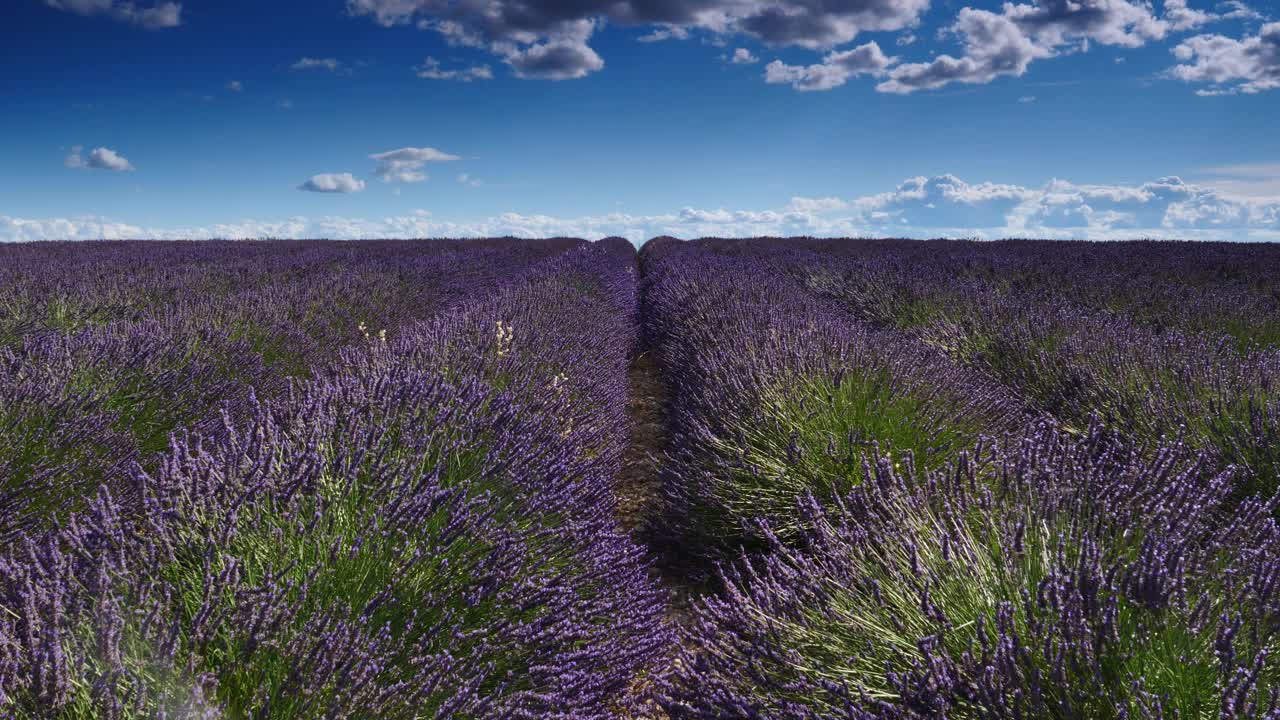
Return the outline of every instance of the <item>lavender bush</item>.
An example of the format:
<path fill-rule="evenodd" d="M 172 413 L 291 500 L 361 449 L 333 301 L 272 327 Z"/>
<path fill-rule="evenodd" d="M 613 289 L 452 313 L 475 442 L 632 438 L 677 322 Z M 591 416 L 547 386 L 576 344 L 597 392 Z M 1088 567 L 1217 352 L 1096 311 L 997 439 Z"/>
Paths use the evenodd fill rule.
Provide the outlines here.
<path fill-rule="evenodd" d="M 754 522 L 767 517 L 778 535 L 791 536 L 797 527 L 796 500 L 808 492 L 825 501 L 840 497 L 861 480 L 861 459 L 875 447 L 896 455 L 913 453 L 922 466 L 940 466 L 985 433 L 996 434 L 1021 428 L 1031 418 L 1003 387 L 948 362 L 943 356 L 904 334 L 872 330 L 843 315 L 837 306 L 809 294 L 765 263 L 721 257 L 697 247 L 656 244 L 645 248 L 648 322 L 673 388 L 674 441 L 667 469 L 669 505 L 664 521 L 684 550 L 722 552 L 758 536 Z"/>
<path fill-rule="evenodd" d="M 279 393 L 288 377 L 303 377 L 333 361 L 341 347 L 392 332 L 514 278 L 541 260 L 574 244 L 567 241 L 442 243 L 386 243 L 349 247 L 331 244 L 131 243 L 92 244 L 78 253 L 61 244 L 0 248 L 14 263 L 3 270 L 15 281 L 0 292 L 0 307 L 10 307 L 8 348 L 0 336 L 0 426 L 7 442 L 0 444 L 0 537 L 46 523 L 91 497 L 99 482 L 109 481 L 120 501 L 132 498 L 122 473 L 134 462 L 150 463 L 154 454 L 167 448 L 169 433 L 186 427 L 206 433 L 218 430 L 220 408 L 241 416 L 250 386 L 263 398 Z"/>
<path fill-rule="evenodd" d="M 612 424 L 635 326 L 625 309 L 634 292 L 633 256 L 612 243 L 553 258 L 499 292 L 385 339 L 376 336 L 344 351 L 338 364 L 271 400 L 254 398 L 247 421 L 226 420 L 221 432 L 179 437 L 154 473 L 136 467 L 129 473 L 146 512 L 134 517 L 104 486 L 87 511 L 75 514 L 55 533 L 18 539 L 0 566 L 0 709 L 26 717 L 576 717 L 613 717 L 667 644 L 662 597 L 648 577 L 640 549 L 621 533 L 612 514 L 611 471 L 620 453 Z"/>
<path fill-rule="evenodd" d="M 729 517 L 739 552 L 720 565 L 715 591 L 696 603 L 660 704 L 672 718 L 1280 718 L 1274 581 L 1280 568 L 1273 502 L 1249 494 L 1274 478 L 1270 349 L 1195 330 L 1193 321 L 1164 327 L 1148 317 L 1096 311 L 1028 275 L 992 284 L 979 263 L 956 262 L 969 248 L 888 242 L 832 244 L 710 240 L 687 245 L 657 240 L 646 252 L 650 331 L 670 372 L 678 438 L 668 483 L 693 537 Z M 961 413 L 940 422 L 913 396 L 953 398 L 974 387 L 1006 412 L 974 421 L 966 437 Z M 877 339 L 865 356 L 832 349 L 851 336 Z M 900 439 L 913 433 L 955 444 L 943 454 Z M 819 364 L 835 381 L 823 387 L 792 369 Z M 1053 415 L 1029 425 L 1015 398 Z M 864 412 L 846 398 L 867 396 L 866 387 L 884 388 Z M 888 367 L 890 381 L 866 382 L 867 369 Z M 779 396 L 797 398 L 779 423 Z M 987 377 L 972 381 L 946 358 Z M 884 277 L 894 281 L 892 294 L 875 290 Z"/>
<path fill-rule="evenodd" d="M 883 457 L 868 461 L 872 481 L 860 485 L 834 507 L 824 508 L 809 497 L 800 503 L 806 527 L 803 545 L 797 549 L 771 535 L 771 552 L 762 558 L 745 558 L 723 570 L 724 593 L 700 602 L 663 704 L 672 718 L 1275 718 L 1280 667 L 1275 656 L 1279 536 L 1268 506 L 1251 500 L 1227 515 L 1231 474 L 1211 472 L 1179 443 L 1166 445 L 1148 461 L 1094 432 L 1079 440 L 1046 427 L 1009 446 L 981 445 L 943 470 L 928 472 Z"/>
<path fill-rule="evenodd" d="M 759 240 L 743 242 L 707 241 L 705 248 L 755 258 L 806 286 L 814 295 L 836 299 L 855 317 L 874 326 L 901 330 L 1002 384 L 1031 405 L 1056 417 L 1064 427 L 1080 432 L 1096 417 L 1137 444 L 1151 445 L 1185 427 L 1187 441 L 1212 456 L 1219 468 L 1237 464 L 1238 496 L 1275 494 L 1280 484 L 1280 404 L 1277 386 L 1280 350 L 1270 343 L 1268 324 L 1280 319 L 1274 304 L 1279 292 L 1267 271 L 1280 261 L 1272 247 L 1144 243 L 1112 244 L 1011 242 L 1007 243 L 795 241 L 781 243 Z"/>

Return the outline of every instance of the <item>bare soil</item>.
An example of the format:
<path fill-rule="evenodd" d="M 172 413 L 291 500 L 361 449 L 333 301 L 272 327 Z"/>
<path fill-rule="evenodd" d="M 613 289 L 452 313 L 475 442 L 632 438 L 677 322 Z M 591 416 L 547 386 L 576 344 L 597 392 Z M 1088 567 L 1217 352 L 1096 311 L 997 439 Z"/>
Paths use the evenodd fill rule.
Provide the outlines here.
<path fill-rule="evenodd" d="M 650 543 L 652 526 L 661 520 L 663 494 L 662 459 L 669 437 L 667 388 L 662 378 L 661 368 L 654 354 L 646 351 L 634 359 L 628 373 L 629 386 L 628 415 L 630 436 L 628 446 L 624 454 L 617 489 L 619 519 L 624 529 L 640 544 L 647 547 L 656 556 L 659 551 Z M 681 576 L 662 570 L 670 563 L 657 562 L 652 570 L 654 577 L 667 592 L 670 604 L 668 618 L 675 626 L 688 625 L 691 616 L 689 608 L 695 592 Z M 667 716 L 650 700 L 628 712 L 620 712 L 619 717 L 637 720 L 665 720 Z M 647 681 L 634 689 L 638 697 L 647 697 L 652 688 Z"/>
<path fill-rule="evenodd" d="M 618 490 L 618 510 L 623 527 L 643 542 L 642 533 L 660 510 L 661 500 L 660 458 L 667 441 L 666 404 L 666 387 L 662 381 L 660 368 L 653 354 L 645 351 L 634 360 L 629 370 L 629 387 L 628 411 L 630 430 L 629 444 L 623 458 Z"/>

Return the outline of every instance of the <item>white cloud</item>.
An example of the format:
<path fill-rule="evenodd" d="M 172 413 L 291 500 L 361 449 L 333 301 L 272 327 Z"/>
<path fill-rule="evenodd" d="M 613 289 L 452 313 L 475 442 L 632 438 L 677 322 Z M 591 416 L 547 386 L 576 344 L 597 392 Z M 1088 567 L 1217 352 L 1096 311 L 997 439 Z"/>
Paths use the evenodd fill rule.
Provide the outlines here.
<path fill-rule="evenodd" d="M 852 198 L 794 198 L 777 209 L 743 210 L 686 208 L 664 214 L 640 215 L 617 213 L 571 217 L 504 213 L 469 222 L 441 220 L 426 211 L 373 219 L 332 216 L 263 221 L 249 220 L 198 227 L 148 228 L 101 217 L 30 219 L 0 215 L 0 240 L 135 238 L 279 237 L 352 239 L 382 237 L 575 236 L 593 238 L 616 234 L 637 241 L 668 233 L 677 237 L 779 235 L 944 237 L 1032 237 L 1102 239 L 1153 238 L 1223 240 L 1280 240 L 1280 193 L 1255 197 L 1237 197 L 1203 184 L 1188 183 L 1174 176 L 1137 185 L 1093 185 L 1054 180 L 1038 188 L 988 182 L 972 184 L 952 175 L 909 178 L 892 191 Z M 1271 171 L 1251 166 L 1240 173 L 1262 173 Z M 345 174 L 346 181 L 361 183 Z"/>
<path fill-rule="evenodd" d="M 912 45 L 931 0 L 694 0 L 679 2 L 643 0 L 583 0 L 567 4 L 559 0 L 482 0 L 462 2 L 435 0 L 346 0 L 347 11 L 387 27 L 409 25 L 441 34 L 449 45 L 485 49 L 511 66 L 518 77 L 563 80 L 584 77 L 605 68 L 605 61 L 590 44 L 596 30 L 608 24 L 649 29 L 640 41 L 685 40 L 697 33 L 722 46 L 735 37 L 749 37 L 771 47 L 795 46 L 825 53 L 822 63 L 792 65 L 777 61 L 765 80 L 790 84 L 799 90 L 826 90 L 845 85 L 852 76 L 879 72 L 848 72 L 830 58 L 850 51 L 846 45 L 867 32 L 897 32 L 898 46 Z M 1240 0 L 1226 0 L 1210 10 L 1207 0 L 1006 0 L 998 9 L 963 7 L 938 37 L 959 36 L 963 50 L 961 54 L 932 53 L 928 60 L 898 63 L 876 87 L 881 92 L 904 94 L 958 83 L 985 84 L 1003 76 L 1022 76 L 1034 61 L 1086 51 L 1094 44 L 1133 49 L 1223 20 L 1259 20 L 1262 16 Z M 430 59 L 418 72 L 431 79 L 487 79 L 487 66 L 447 71 Z M 757 61 L 752 51 L 738 47 L 728 61 L 745 65 Z M 1210 89 L 1201 94 L 1222 94 L 1261 87 L 1248 81 L 1230 90 Z"/>
<path fill-rule="evenodd" d="M 1262 20 L 1266 17 L 1253 9 L 1240 0 L 1230 0 L 1220 4 L 1220 6 L 1229 10 L 1219 16 L 1223 19 L 1229 19 L 1250 21 L 1257 20 Z"/>
<path fill-rule="evenodd" d="M 338 173 L 336 174 L 319 174 L 312 177 L 299 186 L 300 190 L 319 193 L 334 193 L 343 194 L 356 193 L 365 189 L 365 182 L 356 178 L 350 173 Z"/>
<path fill-rule="evenodd" d="M 480 180 L 473 177 L 466 173 L 461 173 L 456 178 L 458 183 L 470 187 L 480 187 L 484 183 Z"/>
<path fill-rule="evenodd" d="M 1240 0 L 1232 0 L 1217 3 L 1215 12 L 1190 7 L 1187 0 L 1165 0 L 1163 18 L 1168 24 L 1171 31 L 1178 32 L 1196 29 L 1207 24 L 1228 20 L 1237 20 L 1248 21 L 1263 20 L 1264 16 L 1253 9 Z"/>
<path fill-rule="evenodd" d="M 26 219 L 0 214 L 0 242 L 15 242 L 49 240 L 81 240 L 149 238 L 161 239 L 171 237 L 166 230 L 149 229 L 103 218 L 91 217 Z"/>
<path fill-rule="evenodd" d="M 567 5 L 559 0 L 493 0 L 481 3 L 444 3 L 437 0 L 347 0 L 348 11 L 353 15 L 370 17 L 387 27 L 412 23 L 455 36 L 464 32 L 479 43 L 510 41 L 528 44 L 554 35 L 565 26 L 582 20 L 605 21 L 619 25 L 656 27 L 659 39 L 686 37 L 690 30 L 701 30 L 719 35 L 750 34 L 772 45 L 796 45 L 823 49 L 853 40 L 860 32 L 900 30 L 914 25 L 928 6 L 929 0 L 846 0 L 837 3 L 818 0 L 690 0 L 686 2 L 652 2 L 648 0 L 587 0 Z"/>
<path fill-rule="evenodd" d="M 1164 0 L 1164 18 L 1169 24 L 1170 29 L 1174 31 L 1184 31 L 1194 29 L 1217 20 L 1219 16 L 1209 12 L 1188 7 L 1188 0 Z"/>
<path fill-rule="evenodd" d="M 122 155 L 106 147 L 99 147 L 92 150 L 87 157 L 82 156 L 82 146 L 74 146 L 63 162 L 66 167 L 78 169 L 98 169 L 122 172 L 129 172 L 135 170 L 134 166 Z"/>
<path fill-rule="evenodd" d="M 135 169 L 125 157 L 110 149 L 100 146 L 89 153 L 87 164 L 90 168 L 102 169 L 114 171 L 131 171 Z"/>
<path fill-rule="evenodd" d="M 1019 103 L 1024 104 L 1034 104 L 1037 100 L 1037 96 L 1026 95 L 1028 96 L 1021 96 L 1018 100 Z"/>
<path fill-rule="evenodd" d="M 1141 47 L 1149 41 L 1163 39 L 1170 30 L 1170 22 L 1156 17 L 1150 3 L 1143 0 L 1039 0 L 1029 5 L 1005 4 L 1003 14 L 1016 22 L 1020 28 L 1044 47 L 1054 48 L 1074 44 L 1087 48 L 1086 42 L 1095 42 L 1105 45 L 1132 48 Z"/>
<path fill-rule="evenodd" d="M 828 90 L 845 84 L 849 79 L 862 75 L 882 75 L 897 59 L 885 55 L 877 43 L 873 41 L 849 50 L 830 53 L 824 57 L 822 63 L 805 66 L 792 66 L 776 60 L 767 65 L 764 76 L 767 83 L 786 83 L 801 91 L 817 91 Z"/>
<path fill-rule="evenodd" d="M 570 38 L 531 45 L 523 49 L 514 49 L 504 53 L 504 59 L 515 71 L 517 77 L 531 79 L 563 80 L 580 78 L 604 68 L 604 61 L 594 50 L 583 41 Z"/>
<path fill-rule="evenodd" d="M 1189 38 L 1173 48 L 1174 55 L 1181 62 L 1168 72 L 1173 77 L 1187 82 L 1207 83 L 1211 86 L 1197 91 L 1200 95 L 1254 94 L 1280 87 L 1280 21 L 1262 25 L 1257 36 L 1245 37 L 1239 40 L 1219 35 L 1200 35 Z"/>
<path fill-rule="evenodd" d="M 1020 186 L 991 183 L 969 184 L 951 174 L 932 177 L 919 176 L 906 180 L 893 191 L 856 199 L 855 205 L 863 219 L 875 225 L 886 226 L 944 228 L 991 228 L 1004 226 L 1015 209 L 1037 196 L 1037 191 Z"/>
<path fill-rule="evenodd" d="M 385 182 L 417 183 L 425 181 L 427 177 L 423 170 L 427 163 L 457 161 L 459 157 L 428 147 L 419 148 L 408 147 L 370 155 L 378 164 L 374 173 Z"/>
<path fill-rule="evenodd" d="M 637 38 L 639 42 L 649 43 L 658 42 L 674 39 L 681 40 L 687 39 L 689 35 L 688 29 L 678 26 L 667 25 L 656 29 L 647 34 Z"/>
<path fill-rule="evenodd" d="M 418 78 L 437 80 L 454 80 L 468 82 L 475 80 L 490 80 L 494 77 L 490 65 L 484 65 L 461 68 L 444 69 L 439 61 L 432 57 L 427 57 L 422 65 L 414 68 Z"/>
<path fill-rule="evenodd" d="M 243 86 L 241 82 L 236 80 L 232 80 L 227 83 L 225 87 L 229 91 L 239 93 L 243 91 Z"/>
<path fill-rule="evenodd" d="M 441 2 L 437 0 L 346 0 L 349 14 L 368 17 L 386 27 L 411 24 L 440 33 L 452 44 L 484 48 L 511 64 L 522 77 L 558 79 L 579 78 L 604 68 L 604 61 L 588 43 L 596 28 L 606 24 L 652 28 L 641 40 L 648 42 L 688 38 L 694 30 L 710 34 L 718 43 L 731 36 L 749 36 L 772 46 L 793 46 L 829 51 L 867 31 L 901 31 L 916 26 L 931 0 L 691 0 L 687 2 L 652 2 L 648 0 L 587 0 L 566 5 L 562 0 L 488 0 L 484 2 Z"/>
<path fill-rule="evenodd" d="M 1039 44 L 1008 14 L 1030 6 L 1005 5 L 1005 15 L 965 7 L 949 30 L 962 36 L 965 54 L 959 58 L 943 54 L 926 63 L 910 63 L 897 66 L 889 74 L 889 78 L 877 85 L 877 91 L 904 94 L 920 90 L 940 88 L 954 82 L 985 85 L 1000 75 L 1023 75 L 1033 60 L 1051 57 L 1054 51 Z"/>
<path fill-rule="evenodd" d="M 128 0 L 45 0 L 47 5 L 55 9 L 85 16 L 104 15 L 151 30 L 170 28 L 181 25 L 182 3 L 166 2 L 141 8 L 135 3 Z"/>
<path fill-rule="evenodd" d="M 349 74 L 350 70 L 344 63 L 334 58 L 319 58 L 303 57 L 290 66 L 293 70 L 303 71 L 314 70 L 326 71 L 336 74 Z"/>
<path fill-rule="evenodd" d="M 969 7 L 962 8 L 947 32 L 960 36 L 964 51 L 959 57 L 942 53 L 928 62 L 906 63 L 893 68 L 888 79 L 876 86 L 879 91 L 902 94 L 943 87 L 952 83 L 986 84 L 1001 76 L 1023 76 L 1034 61 L 1088 50 L 1092 43 L 1124 48 L 1137 48 L 1166 38 L 1170 33 L 1190 30 L 1227 17 L 1190 7 L 1187 0 L 1164 0 L 1164 15 L 1158 16 L 1148 0 L 1035 0 L 1030 3 L 1005 2 L 999 12 Z"/>

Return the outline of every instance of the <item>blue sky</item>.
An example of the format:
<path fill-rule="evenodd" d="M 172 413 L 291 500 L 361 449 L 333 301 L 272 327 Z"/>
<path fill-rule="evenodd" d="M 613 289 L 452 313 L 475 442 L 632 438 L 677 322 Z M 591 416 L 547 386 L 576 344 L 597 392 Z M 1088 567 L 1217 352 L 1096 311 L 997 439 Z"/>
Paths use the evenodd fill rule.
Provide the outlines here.
<path fill-rule="evenodd" d="M 107 237 L 544 235 L 769 234 L 1280 239 L 1280 10 L 1265 0 L 1029 0 L 1016 4 L 955 0 L 520 0 L 334 0 L 257 3 L 238 0 L 9 0 L 0 32 L 0 240 Z"/>

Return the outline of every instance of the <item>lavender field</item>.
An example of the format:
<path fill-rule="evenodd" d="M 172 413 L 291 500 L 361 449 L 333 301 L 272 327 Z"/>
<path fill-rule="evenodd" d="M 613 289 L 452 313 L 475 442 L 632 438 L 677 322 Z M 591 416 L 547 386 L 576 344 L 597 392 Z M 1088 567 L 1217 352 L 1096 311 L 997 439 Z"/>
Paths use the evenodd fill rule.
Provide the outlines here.
<path fill-rule="evenodd" d="M 250 719 L 347 718 L 1012 720 L 1280 718 L 1280 246 L 1219 243 L 722 239 L 655 238 L 638 250 L 626 239 L 41 243 L 0 246 L 0 719 Z"/>

